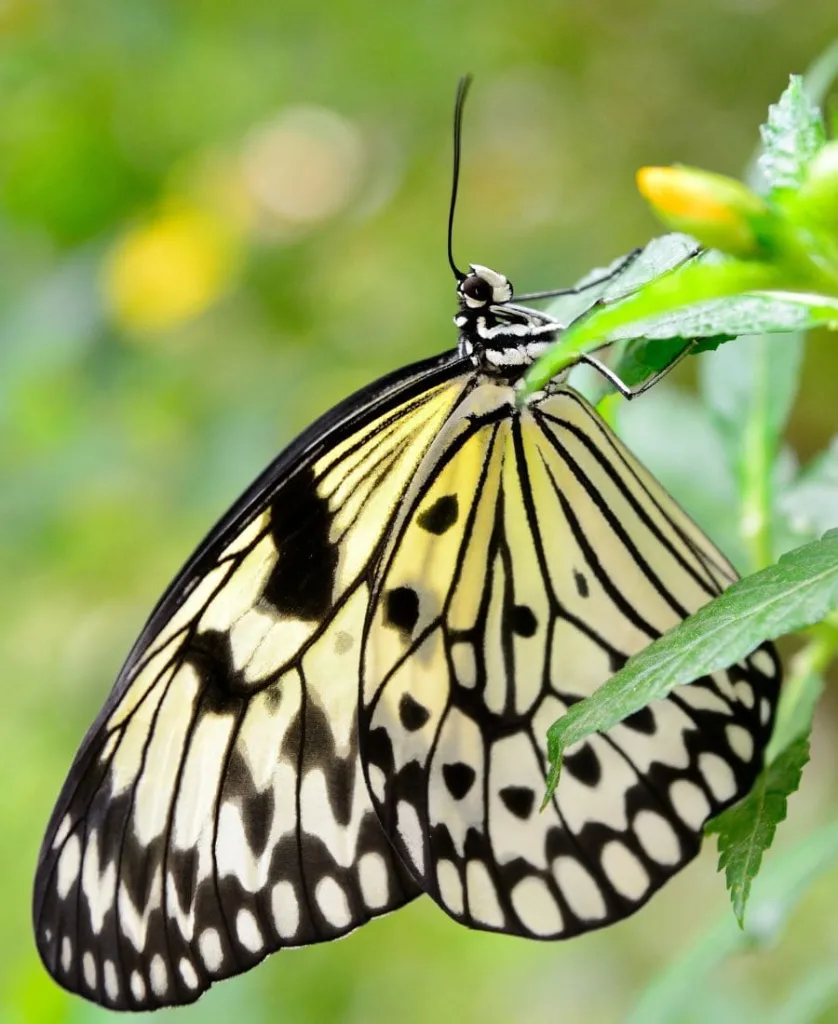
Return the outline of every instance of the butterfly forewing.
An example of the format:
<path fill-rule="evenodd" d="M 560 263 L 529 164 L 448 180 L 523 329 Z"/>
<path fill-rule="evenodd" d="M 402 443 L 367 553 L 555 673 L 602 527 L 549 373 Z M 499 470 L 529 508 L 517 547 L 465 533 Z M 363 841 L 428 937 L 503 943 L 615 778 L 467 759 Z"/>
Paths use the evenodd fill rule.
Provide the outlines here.
<path fill-rule="evenodd" d="M 65 987 L 112 1007 L 142 1009 L 194 1000 L 213 980 L 243 971 L 275 949 L 333 938 L 412 899 L 420 891 L 395 856 L 373 810 L 358 757 L 357 716 L 361 638 L 369 597 L 369 571 L 411 478 L 469 381 L 451 357 L 408 370 L 363 393 L 309 431 L 218 526 L 158 607 L 79 753 L 48 829 L 38 869 L 34 913 L 37 942 L 46 966 Z"/>
<path fill-rule="evenodd" d="M 703 822 L 748 791 L 759 770 L 777 696 L 779 668 L 771 648 L 760 650 L 739 666 L 681 688 L 603 735 L 596 735 L 569 751 L 557 794 L 539 815 L 546 771 L 545 731 L 572 703 L 594 691 L 633 654 L 716 595 L 736 577 L 729 564 L 576 393 L 563 390 L 518 414 L 510 388 L 478 386 L 456 411 L 430 448 L 409 489 L 375 582 L 362 659 L 361 752 L 375 808 L 414 877 L 452 916 L 473 927 L 547 938 L 565 937 L 618 920 L 636 909 L 698 850 Z"/>

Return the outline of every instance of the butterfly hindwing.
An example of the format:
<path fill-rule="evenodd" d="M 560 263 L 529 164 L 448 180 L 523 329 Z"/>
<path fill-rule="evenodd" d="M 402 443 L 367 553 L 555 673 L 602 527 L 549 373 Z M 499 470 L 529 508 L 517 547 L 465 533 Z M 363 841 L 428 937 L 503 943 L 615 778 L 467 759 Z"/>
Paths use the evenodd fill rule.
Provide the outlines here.
<path fill-rule="evenodd" d="M 37 943 L 46 966 L 65 987 L 111 1007 L 142 1009 L 194 1000 L 212 981 L 245 970 L 276 948 L 331 939 L 412 899 L 419 890 L 393 852 L 372 808 L 358 758 L 357 713 L 360 642 L 369 596 L 369 572 L 404 490 L 468 380 L 450 357 L 427 362 L 370 388 L 307 432 L 242 499 L 199 550 L 157 608 L 121 674 L 108 703 L 82 745 L 47 831 L 37 874 L 34 914 Z"/>
<path fill-rule="evenodd" d="M 546 938 L 564 937 L 610 923 L 631 913 L 698 851 L 704 821 L 744 794 L 756 778 L 774 714 L 780 671 L 771 647 L 757 651 L 741 665 L 681 688 L 609 731 L 570 749 L 555 798 L 539 813 L 546 772 L 546 729 L 570 704 L 596 690 L 631 655 L 716 595 L 736 578 L 729 564 L 578 395 L 565 389 L 519 413 L 514 411 L 511 391 L 494 386 L 475 389 L 438 436 L 411 485 L 376 579 L 362 658 L 361 750 L 373 800 L 383 825 L 419 884 L 455 918 L 473 927 Z"/>

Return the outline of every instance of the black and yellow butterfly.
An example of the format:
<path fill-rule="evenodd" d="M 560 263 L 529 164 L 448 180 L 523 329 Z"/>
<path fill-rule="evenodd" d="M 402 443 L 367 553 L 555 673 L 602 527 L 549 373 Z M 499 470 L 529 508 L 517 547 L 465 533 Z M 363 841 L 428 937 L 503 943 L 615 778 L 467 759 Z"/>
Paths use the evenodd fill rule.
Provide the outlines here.
<path fill-rule="evenodd" d="M 568 937 L 624 919 L 697 853 L 705 821 L 746 793 L 760 769 L 774 714 L 781 669 L 769 644 L 735 667 L 685 687 L 569 752 L 558 790 L 542 814 L 537 811 L 546 773 L 545 730 L 569 705 L 592 692 L 640 649 L 725 589 L 737 576 L 728 562 L 579 395 L 559 379 L 518 409 L 516 387 L 532 359 L 561 336 L 562 322 L 512 301 L 512 287 L 504 276 L 476 264 L 458 277 L 458 349 L 391 374 L 351 397 L 311 426 L 275 460 L 202 543 L 154 610 L 101 712 L 82 744 L 48 827 L 37 871 L 33 923 L 42 961 L 62 986 L 109 1007 L 138 1010 L 193 1001 L 216 980 L 245 971 L 274 950 L 332 939 L 427 892 L 450 916 L 470 927 L 544 939 Z M 585 286 L 592 296 L 625 268 L 623 264 Z"/>

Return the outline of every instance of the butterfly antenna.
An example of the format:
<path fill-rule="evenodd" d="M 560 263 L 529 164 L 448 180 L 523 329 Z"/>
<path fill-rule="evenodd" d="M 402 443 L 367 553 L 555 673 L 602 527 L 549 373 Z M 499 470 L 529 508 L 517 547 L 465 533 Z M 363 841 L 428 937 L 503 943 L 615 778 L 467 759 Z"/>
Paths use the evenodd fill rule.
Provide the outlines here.
<path fill-rule="evenodd" d="M 459 80 L 455 102 L 453 136 L 453 177 L 449 212 L 447 242 L 449 264 L 457 281 L 463 281 L 466 276 L 457 266 L 453 257 L 453 227 L 459 180 L 462 126 L 463 111 L 465 102 L 472 79 L 472 75 L 465 75 Z"/>

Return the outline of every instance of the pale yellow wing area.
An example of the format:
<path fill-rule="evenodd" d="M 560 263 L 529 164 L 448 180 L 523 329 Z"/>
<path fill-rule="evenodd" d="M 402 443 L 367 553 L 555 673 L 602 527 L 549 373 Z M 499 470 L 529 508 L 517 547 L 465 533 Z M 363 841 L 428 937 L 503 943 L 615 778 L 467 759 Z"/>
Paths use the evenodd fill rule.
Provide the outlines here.
<path fill-rule="evenodd" d="M 47 833 L 38 869 L 34 914 L 38 946 L 46 966 L 61 984 L 109 1007 L 144 1009 L 192 1001 L 215 980 L 243 971 L 277 948 L 331 939 L 414 898 L 419 889 L 397 860 L 372 808 L 358 757 L 357 727 L 360 643 L 368 602 L 370 570 L 411 479 L 471 379 L 444 368 L 403 378 L 364 394 L 340 416 L 330 415 L 276 464 L 269 479 L 247 494 L 194 557 L 154 614 L 98 720 L 80 750 Z"/>
<path fill-rule="evenodd" d="M 698 851 L 704 821 L 746 793 L 757 775 L 771 728 L 779 683 L 779 663 L 768 645 L 741 664 L 677 690 L 613 729 L 570 750 L 555 798 L 539 813 L 546 771 L 546 730 L 571 703 L 593 692 L 630 656 L 712 598 L 736 578 L 728 562 L 577 393 L 564 389 L 518 413 L 511 389 L 488 384 L 474 390 L 446 424 L 422 463 L 407 495 L 377 576 L 362 657 L 361 753 L 373 800 L 382 823 L 417 881 L 452 917 L 472 927 L 543 938 L 561 938 L 614 922 L 631 913 Z"/>

